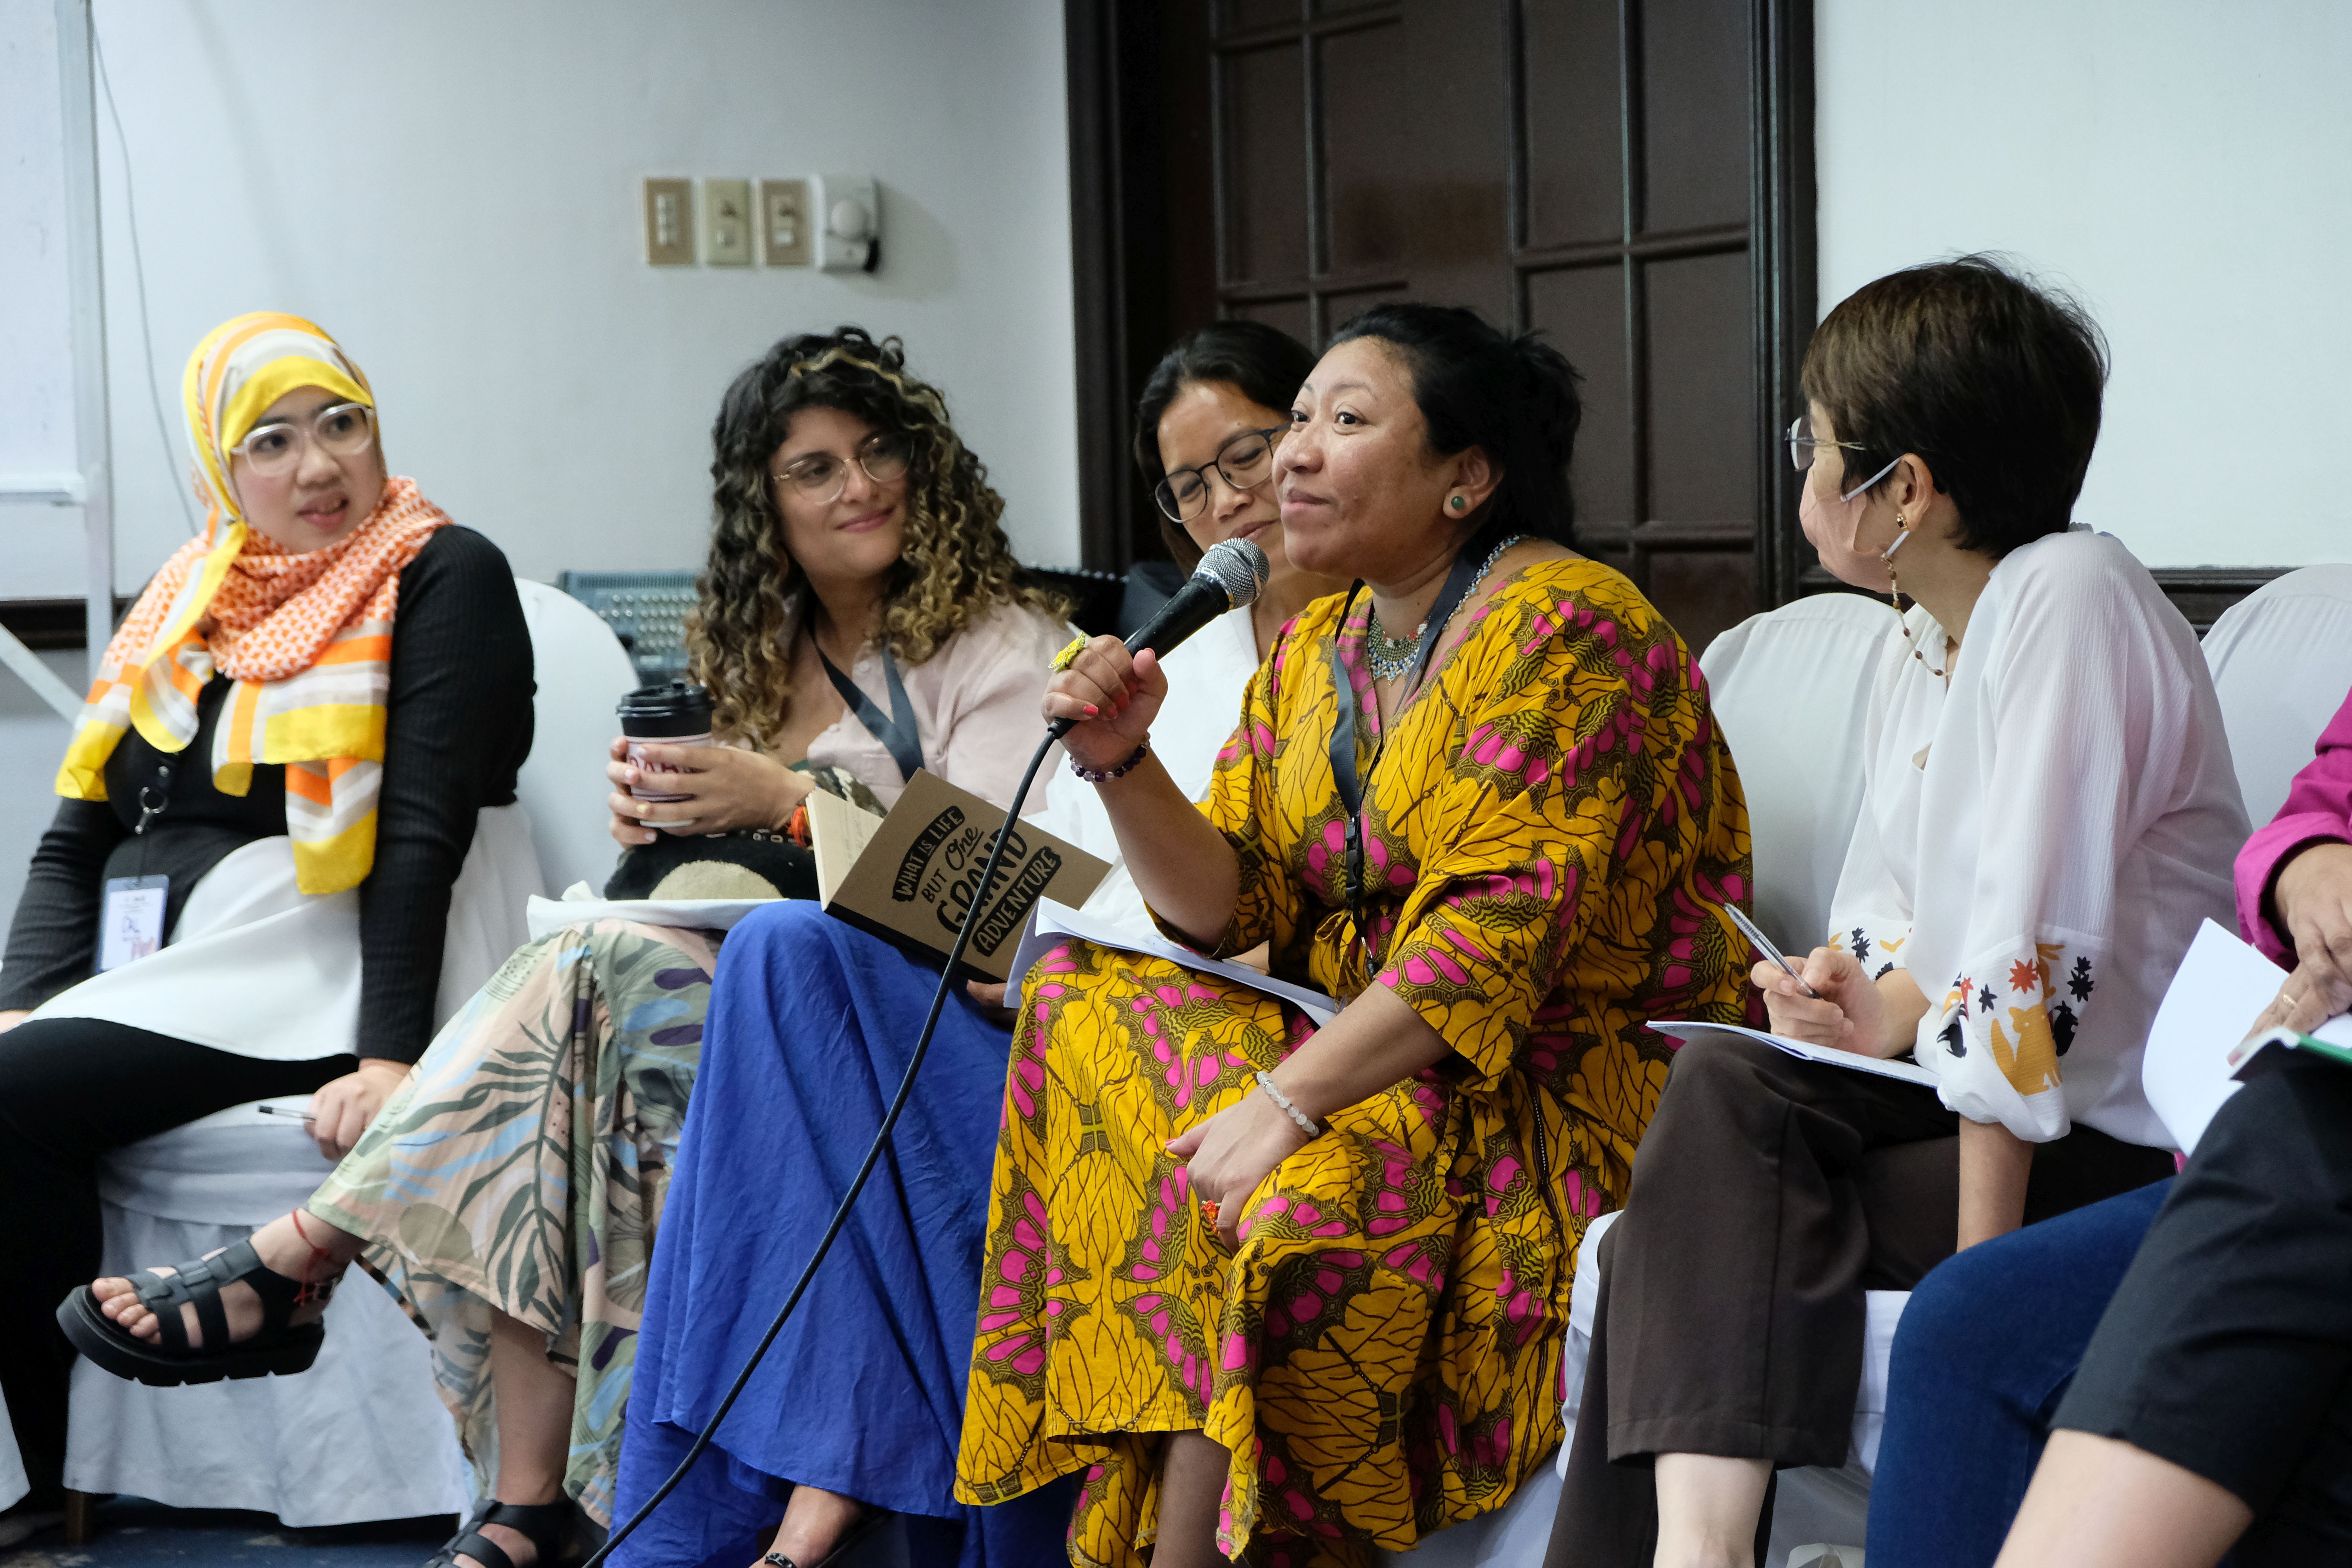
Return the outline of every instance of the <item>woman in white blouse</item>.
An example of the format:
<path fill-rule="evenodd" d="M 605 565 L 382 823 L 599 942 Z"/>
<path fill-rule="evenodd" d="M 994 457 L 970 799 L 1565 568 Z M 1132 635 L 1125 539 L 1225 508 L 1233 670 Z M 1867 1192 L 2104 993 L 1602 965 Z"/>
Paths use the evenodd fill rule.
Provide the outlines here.
<path fill-rule="evenodd" d="M 1908 1057 L 1935 1076 L 1935 1089 L 1795 1058 L 1728 1036 L 1685 1045 L 1637 1159 L 1631 1200 L 1609 1239 L 1590 1372 L 1550 1563 L 1748 1564 L 1774 1468 L 1844 1463 L 1858 1383 L 1866 1288 L 1904 1289 L 1955 1249 L 2171 1173 L 2168 1139 L 2140 1094 L 2138 1052 L 2164 986 L 2202 918 L 2231 919 L 2232 856 L 2248 831 L 2212 688 L 2192 631 L 2121 542 L 2068 525 L 2099 426 L 2105 346 L 2083 311 L 1979 257 L 1906 269 L 1865 286 L 1823 321 L 1802 367 L 1809 415 L 1788 433 L 1793 460 L 1808 472 L 1800 515 L 1825 565 L 1845 582 L 1915 600 L 1884 652 L 1866 730 L 1866 797 L 1834 899 L 1831 938 L 1790 975 L 1763 963 L 1752 973 L 1776 1033 L 1876 1058 Z M 1790 693 L 1787 722 L 1804 724 L 1803 694 Z"/>

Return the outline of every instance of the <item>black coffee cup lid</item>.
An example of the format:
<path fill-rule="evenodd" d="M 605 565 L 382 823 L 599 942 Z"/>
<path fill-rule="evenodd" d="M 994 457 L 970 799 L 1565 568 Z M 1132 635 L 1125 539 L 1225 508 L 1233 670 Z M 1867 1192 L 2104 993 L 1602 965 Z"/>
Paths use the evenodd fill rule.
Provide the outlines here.
<path fill-rule="evenodd" d="M 625 733 L 637 736 L 700 735 L 710 731 L 712 706 L 708 690 L 697 682 L 675 680 L 635 689 L 624 698 L 616 707 Z"/>

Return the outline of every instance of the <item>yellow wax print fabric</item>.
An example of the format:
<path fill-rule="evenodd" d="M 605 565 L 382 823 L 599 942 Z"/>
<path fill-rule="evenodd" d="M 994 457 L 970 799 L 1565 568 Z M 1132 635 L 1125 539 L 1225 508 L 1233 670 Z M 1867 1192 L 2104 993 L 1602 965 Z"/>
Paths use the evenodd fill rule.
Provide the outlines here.
<path fill-rule="evenodd" d="M 1349 657 L 1365 801 L 1366 916 L 1386 984 L 1453 1047 L 1438 1066 L 1342 1111 L 1257 1188 L 1229 1251 L 1200 1215 L 1164 1142 L 1238 1100 L 1314 1030 L 1294 1007 L 1174 963 L 1073 942 L 1051 952 L 1026 980 L 1011 1058 L 959 1469 L 959 1498 L 993 1503 L 1076 1470 L 1087 1473 L 1069 1542 L 1075 1564 L 1139 1564 L 1155 1532 L 1160 1433 L 1200 1429 L 1233 1452 L 1219 1542 L 1249 1563 L 1357 1564 L 1501 1504 L 1559 1442 L 1560 1356 L 1576 1247 L 1590 1219 L 1620 1205 L 1671 1057 L 1647 1018 L 1746 1019 L 1743 947 L 1717 904 L 1749 897 L 1750 851 L 1740 787 L 1688 649 L 1624 576 L 1595 562 L 1541 563 L 1504 584 L 1396 720 L 1385 745 L 1360 653 L 1368 601 L 1318 600 L 1287 629 L 1253 681 L 1203 809 L 1239 857 L 1242 893 L 1220 955 L 1270 942 L 1274 973 L 1351 998 L 1372 979 L 1345 907 L 1342 808 L 1329 767 L 1335 636 Z"/>

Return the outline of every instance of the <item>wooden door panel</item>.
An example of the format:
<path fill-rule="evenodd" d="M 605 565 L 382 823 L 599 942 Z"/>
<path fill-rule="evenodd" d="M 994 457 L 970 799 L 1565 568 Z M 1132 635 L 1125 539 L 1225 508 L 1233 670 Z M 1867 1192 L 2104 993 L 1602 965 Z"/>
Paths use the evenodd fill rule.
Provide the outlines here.
<path fill-rule="evenodd" d="M 1328 255 L 1318 270 L 1340 276 L 1400 269 L 1406 259 L 1410 181 L 1402 176 L 1414 117 L 1405 112 L 1409 75 L 1403 50 L 1403 28 L 1393 22 L 1317 39 L 1322 87 L 1321 147 Z"/>
<path fill-rule="evenodd" d="M 1112 121 L 1122 148 L 1109 200 L 1152 221 L 1128 220 L 1087 254 L 1119 256 L 1119 283 L 1151 301 L 1108 308 L 1181 332 L 1211 313 L 1267 321 L 1315 345 L 1367 305 L 1399 298 L 1471 306 L 1501 327 L 1543 329 L 1582 372 L 1585 416 L 1571 478 L 1583 546 L 1627 570 L 1694 643 L 1796 585 L 1791 488 L 1769 469 L 1767 420 L 1790 395 L 1797 346 L 1811 323 L 1811 0 L 1066 0 L 1074 60 L 1118 42 L 1134 100 L 1167 119 L 1138 140 L 1133 119 Z M 1122 348 L 1129 398 L 1164 335 Z M 1116 448 L 1107 429 L 1086 450 L 1098 468 Z M 1089 164 L 1074 129 L 1074 170 Z"/>
<path fill-rule="evenodd" d="M 1313 338 L 1308 303 L 1304 297 L 1251 301 L 1233 305 L 1226 313 L 1231 317 L 1263 321 L 1302 342 L 1311 342 Z"/>
<path fill-rule="evenodd" d="M 1756 508 L 1755 419 L 1752 362 L 1752 288 L 1748 256 L 1739 252 L 1648 263 L 1644 267 L 1650 372 L 1648 379 L 1648 518 L 1660 521 L 1751 528 Z"/>
<path fill-rule="evenodd" d="M 1223 0 L 1221 9 L 1224 31 L 1232 33 L 1269 26 L 1297 23 L 1302 16 L 1302 0 Z"/>
<path fill-rule="evenodd" d="M 1527 205 L 1523 244 L 1537 248 L 1615 239 L 1622 234 L 1624 195 L 1621 101 L 1621 24 L 1619 0 L 1525 0 L 1522 14 Z"/>
<path fill-rule="evenodd" d="M 1234 53 L 1224 60 L 1224 133 L 1223 143 L 1225 250 L 1223 274 L 1227 283 L 1303 281 L 1308 270 L 1308 162 L 1300 142 L 1306 115 L 1301 44 L 1294 42 Z"/>
<path fill-rule="evenodd" d="M 1643 0 L 1640 5 L 1643 203 L 1640 227 L 1653 233 L 1749 224 L 1751 194 L 1747 146 L 1749 107 L 1748 0 Z"/>
<path fill-rule="evenodd" d="M 1622 266 L 1607 265 L 1537 274 L 1527 280 L 1528 327 L 1543 331 L 1581 373 L 1583 413 L 1570 477 L 1580 531 L 1594 532 L 1597 525 L 1612 525 L 1622 534 L 1633 503 L 1634 451 L 1623 315 L 1624 278 Z"/>
<path fill-rule="evenodd" d="M 1399 171 L 1408 203 L 1406 272 L 1414 298 L 1469 306 L 1497 324 L 1513 320 L 1513 276 L 1500 259 L 1509 253 L 1514 133 L 1511 81 L 1512 49 L 1507 6 L 1487 0 L 1416 0 L 1402 12 L 1398 45 L 1409 66 L 1401 119 L 1410 121 Z"/>

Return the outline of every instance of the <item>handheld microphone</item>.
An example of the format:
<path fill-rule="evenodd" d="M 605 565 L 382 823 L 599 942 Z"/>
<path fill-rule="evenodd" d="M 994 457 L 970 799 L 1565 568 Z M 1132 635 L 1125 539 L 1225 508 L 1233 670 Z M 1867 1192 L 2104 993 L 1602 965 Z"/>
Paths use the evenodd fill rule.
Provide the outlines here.
<path fill-rule="evenodd" d="M 1230 610 L 1255 603 L 1270 574 L 1270 563 L 1262 549 L 1246 540 L 1228 539 L 1206 551 L 1190 579 L 1124 644 L 1132 654 L 1149 648 L 1163 658 L 1197 631 Z M 1060 717 L 1048 722 L 1048 737 L 1060 740 L 1079 721 Z"/>
<path fill-rule="evenodd" d="M 890 1141 L 917 1080 L 967 947 L 990 899 L 974 898 L 951 948 L 898 1087 L 856 1173 L 831 1216 L 827 1229 L 761 1339 L 677 1467 L 629 1519 L 619 1523 L 581 1568 L 599 1568 L 669 1498 L 705 1452 L 804 1296 Z M 1190 582 L 1126 644 L 1131 651 L 1171 649 L 1225 610 L 1255 603 L 1271 569 L 1263 550 L 1244 541 L 1228 540 L 1209 550 Z M 1074 721 L 1055 720 L 1032 756 L 1012 799 L 1003 826 L 993 837 L 976 885 L 982 889 L 996 888 L 998 869 L 1020 809 L 1055 740 L 1071 729 Z"/>

